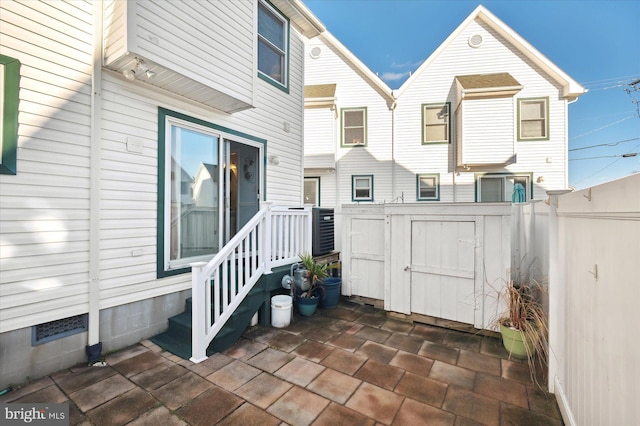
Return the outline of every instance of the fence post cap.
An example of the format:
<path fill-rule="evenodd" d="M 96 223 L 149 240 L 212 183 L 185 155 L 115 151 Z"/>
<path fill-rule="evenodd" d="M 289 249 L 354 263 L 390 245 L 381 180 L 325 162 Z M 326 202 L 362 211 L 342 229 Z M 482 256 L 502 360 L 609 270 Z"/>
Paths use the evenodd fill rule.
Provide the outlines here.
<path fill-rule="evenodd" d="M 207 262 L 195 262 L 188 264 L 193 268 L 202 268 L 206 266 L 207 264 Z"/>

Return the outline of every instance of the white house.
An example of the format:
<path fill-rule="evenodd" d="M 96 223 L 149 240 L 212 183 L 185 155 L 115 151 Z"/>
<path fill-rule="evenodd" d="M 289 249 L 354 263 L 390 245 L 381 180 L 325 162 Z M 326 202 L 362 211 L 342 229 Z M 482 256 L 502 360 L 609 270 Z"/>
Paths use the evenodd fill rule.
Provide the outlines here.
<path fill-rule="evenodd" d="M 116 1 L 91 2 L 1 1 L 0 6 L 0 92 L 3 107 L 0 188 L 0 387 L 48 373 L 85 359 L 85 347 L 101 343 L 104 351 L 115 350 L 163 331 L 168 317 L 182 311 L 191 286 L 190 262 L 209 259 L 256 213 L 265 200 L 281 205 L 300 206 L 303 200 L 303 38 L 312 38 L 324 28 L 300 1 L 290 0 L 226 2 Z M 199 238 L 207 228 L 211 230 L 205 238 Z"/>
<path fill-rule="evenodd" d="M 567 188 L 568 105 L 585 92 L 583 88 L 483 6 L 479 6 L 465 20 L 424 62 L 399 89 L 393 91 L 328 32 L 306 42 L 305 105 L 305 197 L 307 202 L 339 209 L 341 204 L 404 202 L 482 202 L 511 201 L 514 185 L 520 182 L 527 200 L 545 198 L 545 191 Z"/>

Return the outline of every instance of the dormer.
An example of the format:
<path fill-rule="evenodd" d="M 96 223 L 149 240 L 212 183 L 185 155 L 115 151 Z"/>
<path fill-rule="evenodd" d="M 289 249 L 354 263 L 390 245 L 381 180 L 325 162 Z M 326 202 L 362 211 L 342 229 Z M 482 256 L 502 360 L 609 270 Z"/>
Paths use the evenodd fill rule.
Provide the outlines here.
<path fill-rule="evenodd" d="M 456 115 L 457 137 L 456 142 L 458 170 L 480 170 L 484 167 L 505 166 L 516 162 L 516 124 L 517 106 L 514 97 L 523 87 L 515 78 L 508 73 L 496 73 L 455 76 L 455 82 L 457 98 Z"/>

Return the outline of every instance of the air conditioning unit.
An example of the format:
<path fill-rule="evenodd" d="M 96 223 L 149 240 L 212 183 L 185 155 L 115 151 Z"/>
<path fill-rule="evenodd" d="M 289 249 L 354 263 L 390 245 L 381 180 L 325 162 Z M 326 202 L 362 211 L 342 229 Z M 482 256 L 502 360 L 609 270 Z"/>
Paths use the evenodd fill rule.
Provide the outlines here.
<path fill-rule="evenodd" d="M 333 251 L 335 247 L 334 242 L 334 224 L 335 222 L 334 209 L 324 208 L 312 208 L 312 256 L 319 256 L 327 254 Z"/>

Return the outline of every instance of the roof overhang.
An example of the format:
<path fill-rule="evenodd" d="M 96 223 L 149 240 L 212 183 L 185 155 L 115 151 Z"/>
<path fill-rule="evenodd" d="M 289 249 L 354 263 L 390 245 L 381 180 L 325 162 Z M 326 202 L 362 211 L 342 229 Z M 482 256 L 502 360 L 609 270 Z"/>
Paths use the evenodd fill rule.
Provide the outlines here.
<path fill-rule="evenodd" d="M 524 88 L 517 80 L 508 73 L 496 73 L 494 74 L 480 74 L 457 76 L 455 77 L 460 95 L 458 99 L 476 99 L 505 97 L 512 97 Z"/>
<path fill-rule="evenodd" d="M 333 83 L 334 84 L 305 85 L 304 88 L 304 108 L 331 108 L 335 106 L 336 102 L 335 95 L 337 84 Z"/>
<path fill-rule="evenodd" d="M 302 1 L 298 0 L 269 0 L 276 8 L 289 17 L 292 23 L 301 34 L 308 38 L 312 38 L 317 36 L 326 30 L 325 26 L 321 22 Z"/>

